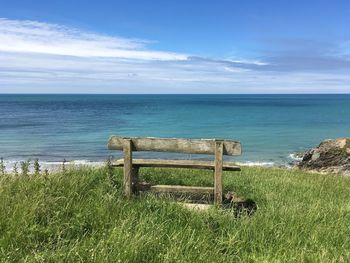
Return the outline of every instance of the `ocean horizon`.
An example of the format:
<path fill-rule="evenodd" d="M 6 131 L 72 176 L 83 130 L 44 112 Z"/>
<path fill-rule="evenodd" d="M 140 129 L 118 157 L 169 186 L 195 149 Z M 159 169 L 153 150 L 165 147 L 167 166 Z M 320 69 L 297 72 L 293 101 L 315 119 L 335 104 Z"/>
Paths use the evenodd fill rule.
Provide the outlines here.
<path fill-rule="evenodd" d="M 107 140 L 111 135 L 190 138 L 218 138 L 238 140 L 242 143 L 243 152 L 241 157 L 228 157 L 227 160 L 253 165 L 287 165 L 295 161 L 294 154 L 315 146 L 323 140 L 330 138 L 349 137 L 350 129 L 350 94 L 203 94 L 199 95 L 189 94 L 149 94 L 145 95 L 115 94 L 0 94 L 0 155 L 10 164 L 18 161 L 37 158 L 43 163 L 59 163 L 64 159 L 78 163 L 100 163 L 112 155 L 117 158 L 122 156 L 121 152 L 107 150 Z M 209 156 L 156 153 L 144 153 L 135 154 L 142 157 L 200 158 L 213 158 Z"/>

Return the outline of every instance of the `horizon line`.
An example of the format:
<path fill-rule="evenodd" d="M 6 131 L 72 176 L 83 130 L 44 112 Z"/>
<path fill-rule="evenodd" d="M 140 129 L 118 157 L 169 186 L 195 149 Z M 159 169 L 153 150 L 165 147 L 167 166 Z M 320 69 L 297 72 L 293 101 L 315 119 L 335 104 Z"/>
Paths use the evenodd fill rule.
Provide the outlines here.
<path fill-rule="evenodd" d="M 24 93 L 1 93 L 0 91 L 0 95 L 350 95 L 350 90 L 349 92 L 333 93 L 328 92 L 322 93 L 40 93 L 36 92 Z"/>

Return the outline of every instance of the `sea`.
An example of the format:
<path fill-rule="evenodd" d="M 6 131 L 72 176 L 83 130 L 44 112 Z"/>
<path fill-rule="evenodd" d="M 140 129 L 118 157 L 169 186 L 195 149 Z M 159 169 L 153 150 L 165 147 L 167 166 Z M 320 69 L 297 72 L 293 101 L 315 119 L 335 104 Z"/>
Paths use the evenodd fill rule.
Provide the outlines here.
<path fill-rule="evenodd" d="M 296 154 L 319 144 L 322 140 L 340 137 L 350 137 L 350 94 L 323 94 L 277 95 L 164 95 L 77 95 L 17 94 L 0 94 L 0 156 L 10 165 L 18 161 L 39 159 L 42 164 L 57 164 L 63 161 L 79 164 L 102 164 L 108 157 L 121 158 L 122 152 L 107 150 L 107 142 L 110 135 L 191 138 L 210 138 L 239 140 L 242 145 L 242 155 L 238 157 L 226 157 L 227 160 L 249 165 L 284 166 L 292 165 L 297 159 Z M 142 152 L 135 155 L 142 157 L 163 158 L 209 159 L 213 156 L 200 156 L 185 154 L 175 154 Z"/>

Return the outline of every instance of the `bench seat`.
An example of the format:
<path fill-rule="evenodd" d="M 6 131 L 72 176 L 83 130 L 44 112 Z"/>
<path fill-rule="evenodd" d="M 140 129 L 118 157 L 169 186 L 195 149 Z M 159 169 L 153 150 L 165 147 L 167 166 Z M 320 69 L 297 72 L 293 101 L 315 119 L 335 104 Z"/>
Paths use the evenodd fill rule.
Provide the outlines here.
<path fill-rule="evenodd" d="M 188 160 L 178 160 L 158 159 L 132 159 L 132 165 L 136 167 L 157 167 L 180 168 L 187 168 L 204 169 L 215 170 L 215 165 L 213 161 Z M 241 171 L 240 167 L 234 164 L 235 163 L 224 162 L 222 169 L 226 171 Z M 120 159 L 113 162 L 112 165 L 114 167 L 124 167 L 124 159 Z"/>

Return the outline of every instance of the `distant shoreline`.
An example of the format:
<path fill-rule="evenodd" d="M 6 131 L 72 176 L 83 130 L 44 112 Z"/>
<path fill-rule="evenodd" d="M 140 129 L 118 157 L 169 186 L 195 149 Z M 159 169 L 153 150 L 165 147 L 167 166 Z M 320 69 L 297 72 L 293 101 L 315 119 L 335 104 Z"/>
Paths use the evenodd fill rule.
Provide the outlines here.
<path fill-rule="evenodd" d="M 85 167 L 100 168 L 106 165 L 106 161 L 100 161 L 78 160 L 67 160 L 64 164 L 66 168 L 76 168 Z M 234 162 L 240 166 L 251 167 L 262 167 L 279 168 L 283 167 L 284 168 L 292 168 L 294 165 L 287 163 L 283 165 L 272 162 L 267 162 L 248 161 L 244 162 Z M 40 168 L 43 172 L 46 168 L 50 172 L 58 172 L 62 170 L 63 165 L 63 161 L 39 161 Z M 20 173 L 20 163 L 27 160 L 8 160 L 4 159 L 4 163 L 6 168 L 5 171 L 9 174 L 13 173 L 14 164 L 17 163 L 17 168 Z M 29 169 L 30 173 L 34 173 L 34 166 L 33 168 L 34 159 L 29 159 L 30 163 Z"/>

